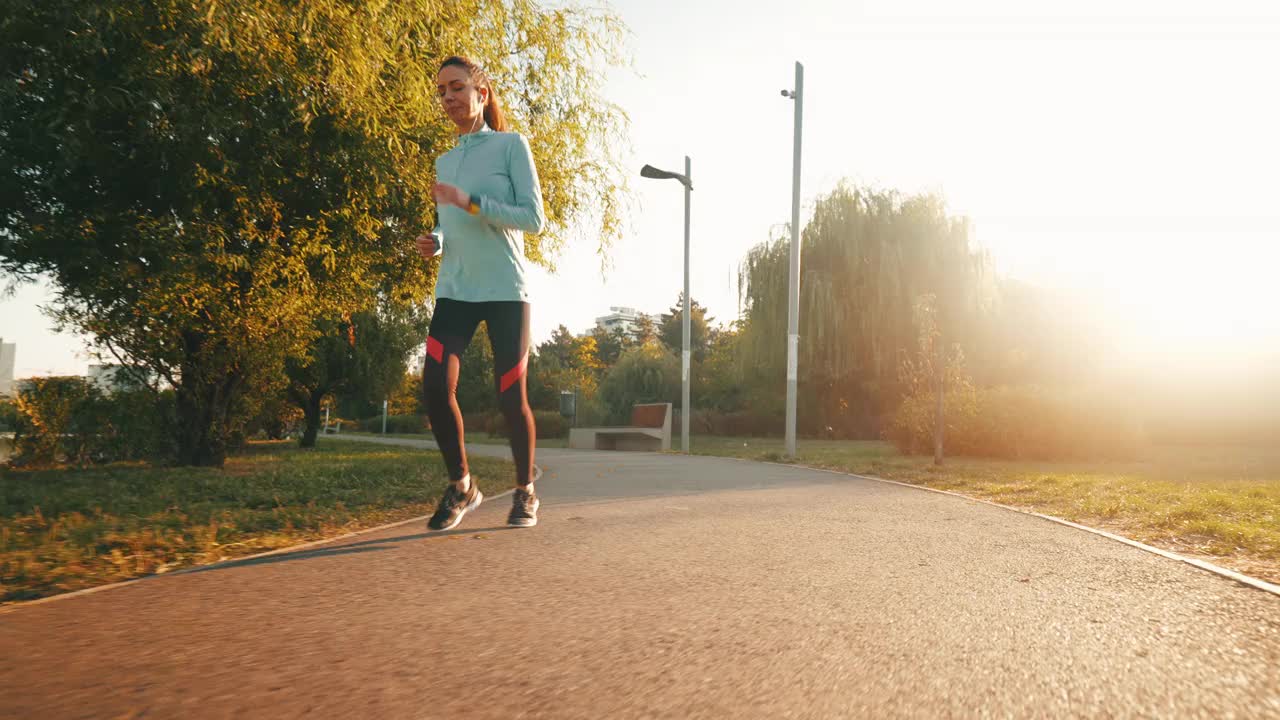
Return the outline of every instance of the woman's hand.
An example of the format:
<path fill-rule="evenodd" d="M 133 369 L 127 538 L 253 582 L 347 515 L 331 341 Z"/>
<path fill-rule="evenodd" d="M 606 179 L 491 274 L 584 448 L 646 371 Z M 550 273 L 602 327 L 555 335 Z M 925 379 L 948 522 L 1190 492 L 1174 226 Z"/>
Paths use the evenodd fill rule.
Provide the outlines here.
<path fill-rule="evenodd" d="M 471 200 L 471 196 L 465 191 L 455 186 L 443 183 L 436 183 L 433 187 L 433 195 L 437 203 L 452 205 L 465 210 L 469 207 Z"/>
<path fill-rule="evenodd" d="M 418 251 L 423 257 L 428 259 L 435 256 L 439 248 L 439 244 L 436 236 L 433 232 L 417 236 L 416 242 Z"/>

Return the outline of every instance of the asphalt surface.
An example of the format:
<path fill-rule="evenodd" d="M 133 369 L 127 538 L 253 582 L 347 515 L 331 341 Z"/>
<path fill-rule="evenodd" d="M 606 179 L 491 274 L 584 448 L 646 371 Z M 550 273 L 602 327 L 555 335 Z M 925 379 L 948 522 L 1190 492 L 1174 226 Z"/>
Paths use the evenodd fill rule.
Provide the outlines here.
<path fill-rule="evenodd" d="M 543 450 L 540 525 L 531 529 L 505 529 L 506 497 L 484 504 L 455 531 L 430 535 L 417 523 L 358 536 L 326 546 L 133 583 L 125 587 L 0 613 L 0 718 L 415 718 L 1280 717 L 1280 598 L 1192 567 L 1074 529 L 964 499 L 804 469 L 704 457 Z M 476 453 L 505 455 L 505 448 L 476 447 Z"/>

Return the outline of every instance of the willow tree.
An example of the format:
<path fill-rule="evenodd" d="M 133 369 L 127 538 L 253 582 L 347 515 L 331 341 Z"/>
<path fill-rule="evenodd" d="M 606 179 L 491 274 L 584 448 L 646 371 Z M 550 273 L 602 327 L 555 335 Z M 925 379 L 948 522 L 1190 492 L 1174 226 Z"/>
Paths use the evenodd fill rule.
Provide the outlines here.
<path fill-rule="evenodd" d="M 988 255 L 971 247 L 968 221 L 949 216 L 944 203 L 937 195 L 902 196 L 896 192 L 871 190 L 843 184 L 817 201 L 812 219 L 802 232 L 801 339 L 800 347 L 802 420 L 812 429 L 831 426 L 837 433 L 866 436 L 879 433 L 881 419 L 903 395 L 898 370 L 904 353 L 914 347 L 919 333 L 913 314 L 921 295 L 936 295 L 938 323 L 946 343 L 964 342 L 972 336 L 984 309 L 994 296 Z M 766 382 L 781 398 L 787 321 L 788 242 L 782 237 L 753 248 L 740 270 L 744 319 L 740 342 L 747 382 L 754 387 Z"/>
<path fill-rule="evenodd" d="M 516 127 L 529 135 L 539 164 L 550 225 L 543 237 L 529 239 L 529 256 L 547 264 L 576 218 L 589 217 L 603 223 L 602 248 L 616 231 L 621 172 L 605 148 L 614 147 L 624 116 L 600 97 L 601 65 L 617 62 L 622 27 L 609 13 L 570 7 L 545 8 L 531 1 L 385 0 L 378 2 L 253 0 L 9 0 L 0 21 L 0 108 L 0 268 L 20 277 L 49 276 L 58 294 L 57 316 L 127 362 L 147 366 L 176 388 L 178 462 L 220 466 L 230 431 L 241 419 L 246 395 L 279 386 L 287 358 L 305 358 L 321 328 L 385 299 L 407 305 L 427 298 L 435 269 L 414 254 L 412 237 L 430 224 L 433 159 L 451 143 L 451 127 L 435 103 L 435 71 L 445 55 L 467 52 L 489 68 Z"/>

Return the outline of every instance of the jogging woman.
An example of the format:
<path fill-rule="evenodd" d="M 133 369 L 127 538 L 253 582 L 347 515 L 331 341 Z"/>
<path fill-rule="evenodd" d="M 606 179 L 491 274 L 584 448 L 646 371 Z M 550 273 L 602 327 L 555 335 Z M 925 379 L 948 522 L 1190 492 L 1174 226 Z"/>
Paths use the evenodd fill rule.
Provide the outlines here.
<path fill-rule="evenodd" d="M 509 131 L 490 79 L 478 65 L 463 57 L 449 57 L 439 69 L 437 91 L 444 110 L 457 128 L 458 144 L 435 161 L 437 183 L 434 187 L 438 221 L 434 232 L 417 237 L 418 251 L 426 257 L 442 255 L 435 290 L 435 305 L 426 346 L 423 387 L 431 427 L 452 481 L 427 525 L 434 531 L 453 528 L 484 499 L 469 472 L 464 442 L 463 419 L 456 398 L 460 361 L 480 322 L 485 321 L 495 361 L 495 382 L 516 468 L 516 487 L 507 524 L 521 528 L 536 525 L 539 502 L 533 487 L 535 424 L 527 399 L 526 373 L 530 343 L 530 308 L 526 280 L 523 233 L 540 233 L 546 221 L 536 168 L 526 138 Z"/>

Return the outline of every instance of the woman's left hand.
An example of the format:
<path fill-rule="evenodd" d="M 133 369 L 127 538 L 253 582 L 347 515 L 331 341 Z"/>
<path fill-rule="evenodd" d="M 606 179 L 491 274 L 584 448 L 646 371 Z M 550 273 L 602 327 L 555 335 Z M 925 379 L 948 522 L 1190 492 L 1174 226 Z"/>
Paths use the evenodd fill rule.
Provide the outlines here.
<path fill-rule="evenodd" d="M 433 195 L 437 202 L 448 205 L 452 205 L 465 210 L 469 207 L 471 200 L 471 196 L 465 191 L 458 187 L 443 183 L 436 183 L 433 188 Z"/>

